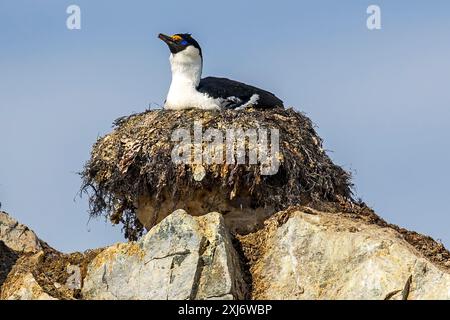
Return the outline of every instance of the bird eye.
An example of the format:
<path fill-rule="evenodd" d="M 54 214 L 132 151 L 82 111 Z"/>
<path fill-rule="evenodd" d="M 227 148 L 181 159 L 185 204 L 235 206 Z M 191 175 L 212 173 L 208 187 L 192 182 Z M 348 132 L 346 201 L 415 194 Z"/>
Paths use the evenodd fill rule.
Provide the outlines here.
<path fill-rule="evenodd" d="M 189 43 L 185 40 L 183 40 L 179 43 L 182 45 L 186 45 Z"/>

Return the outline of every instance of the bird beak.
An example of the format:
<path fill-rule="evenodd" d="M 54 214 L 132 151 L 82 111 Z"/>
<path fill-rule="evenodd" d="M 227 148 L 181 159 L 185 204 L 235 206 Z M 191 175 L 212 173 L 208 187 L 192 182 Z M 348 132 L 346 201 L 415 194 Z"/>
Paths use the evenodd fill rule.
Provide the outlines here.
<path fill-rule="evenodd" d="M 165 42 L 168 46 L 172 54 L 175 54 L 185 49 L 187 47 L 179 44 L 174 37 L 168 36 L 163 34 L 159 34 L 158 37 L 160 39 Z"/>
<path fill-rule="evenodd" d="M 172 38 L 172 37 L 165 35 L 161 33 L 158 36 L 158 38 L 165 42 L 169 47 L 174 44 L 174 42 Z"/>

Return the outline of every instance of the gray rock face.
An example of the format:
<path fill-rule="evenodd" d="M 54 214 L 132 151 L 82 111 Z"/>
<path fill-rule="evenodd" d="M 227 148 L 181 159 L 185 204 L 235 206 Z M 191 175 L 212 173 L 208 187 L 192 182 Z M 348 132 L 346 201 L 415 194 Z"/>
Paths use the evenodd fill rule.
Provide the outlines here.
<path fill-rule="evenodd" d="M 272 232 L 266 242 L 263 256 L 252 268 L 253 277 L 258 279 L 256 283 L 258 288 L 257 299 L 450 299 L 450 274 L 423 258 L 419 252 L 400 237 L 398 233 L 391 229 L 363 223 L 336 215 L 322 213 L 310 214 L 295 212 L 286 223 Z"/>
<path fill-rule="evenodd" d="M 126 244 L 118 244 L 108 248 L 97 256 L 88 267 L 87 275 L 84 280 L 82 294 L 85 299 L 191 299 L 243 299 L 246 292 L 238 257 L 231 244 L 230 238 L 221 215 L 217 213 L 213 213 L 200 217 L 192 217 L 182 210 L 177 210 L 153 228 L 139 241 Z"/>
<path fill-rule="evenodd" d="M 19 223 L 5 212 L 0 211 L 0 294 L 2 284 L 4 283 L 10 271 L 11 271 L 21 254 L 35 253 L 43 249 L 39 239 L 37 237 L 34 232 L 24 225 Z"/>
<path fill-rule="evenodd" d="M 194 190 L 187 196 L 174 200 L 169 193 L 164 194 L 165 201 L 156 200 L 148 197 L 140 197 L 135 204 L 137 208 L 137 218 L 145 227 L 148 230 L 168 216 L 173 211 L 172 208 L 176 208 L 185 210 L 191 215 L 198 216 L 202 216 L 211 212 L 220 212 L 224 213 L 225 225 L 230 232 L 241 234 L 246 234 L 257 230 L 263 227 L 263 222 L 277 211 L 271 207 L 252 207 L 250 196 L 241 194 L 237 196 L 232 200 L 225 197 L 222 189 L 218 187 L 205 193 L 205 190 Z"/>
<path fill-rule="evenodd" d="M 34 253 L 42 250 L 41 244 L 36 234 L 32 231 L 26 226 L 19 223 L 5 212 L 0 211 L 0 241 L 3 241 L 6 246 L 15 251 L 21 253 Z"/>
<path fill-rule="evenodd" d="M 4 244 L 4 242 L 0 240 L 0 290 L 2 285 L 6 279 L 9 273 L 15 264 L 19 256 L 14 250 L 12 250 Z"/>
<path fill-rule="evenodd" d="M 300 211 L 279 213 L 267 220 L 264 228 L 255 233 L 237 237 L 250 263 L 250 271 L 252 278 L 252 293 L 248 292 L 250 286 L 244 279 L 245 270 L 234 247 L 222 214 L 211 213 L 197 218 L 180 209 L 169 215 L 137 242 L 121 243 L 95 251 L 65 255 L 46 247 L 41 251 L 42 242 L 27 228 L 5 214 L 0 214 L 0 299 L 78 299 L 80 291 L 82 299 L 244 299 L 252 295 L 252 299 L 396 299 L 450 299 L 450 274 L 447 268 L 435 265 L 402 238 L 396 230 L 348 218 L 342 215 L 325 213 L 305 209 L 308 213 Z M 58 283 L 45 275 L 67 271 L 64 282 Z"/>

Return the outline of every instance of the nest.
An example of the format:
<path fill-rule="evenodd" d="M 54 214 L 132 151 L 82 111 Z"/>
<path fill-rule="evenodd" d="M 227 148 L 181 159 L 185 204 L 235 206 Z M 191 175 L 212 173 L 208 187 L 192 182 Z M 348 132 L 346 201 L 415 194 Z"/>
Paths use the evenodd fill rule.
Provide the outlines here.
<path fill-rule="evenodd" d="M 322 148 L 322 140 L 317 134 L 310 119 L 303 114 L 291 109 L 258 109 L 213 111 L 191 110 L 176 111 L 162 110 L 152 110 L 118 119 L 114 123 L 114 131 L 98 140 L 93 147 L 90 160 L 86 164 L 81 174 L 83 179 L 82 191 L 88 194 L 90 216 L 106 215 L 115 223 L 122 223 L 125 237 L 132 240 L 137 239 L 143 232 L 143 226 L 136 217 L 137 203 L 138 197 L 145 196 L 154 199 L 156 203 L 169 195 L 174 199 L 181 199 L 196 190 L 220 190 L 224 197 L 231 199 L 242 193 L 248 194 L 251 199 L 251 205 L 257 207 L 270 206 L 280 211 L 292 205 L 310 205 L 341 201 L 345 199 L 351 199 L 352 193 L 351 175 L 333 163 Z M 195 121 L 201 122 L 204 130 L 214 128 L 222 131 L 235 128 L 248 129 L 277 129 L 279 133 L 278 171 L 272 175 L 263 175 L 261 164 L 214 163 L 210 164 L 178 163 L 172 161 L 172 152 L 179 142 L 172 141 L 172 135 L 175 129 L 186 129 L 193 134 Z M 252 150 L 255 146 L 246 140 L 244 144 Z"/>

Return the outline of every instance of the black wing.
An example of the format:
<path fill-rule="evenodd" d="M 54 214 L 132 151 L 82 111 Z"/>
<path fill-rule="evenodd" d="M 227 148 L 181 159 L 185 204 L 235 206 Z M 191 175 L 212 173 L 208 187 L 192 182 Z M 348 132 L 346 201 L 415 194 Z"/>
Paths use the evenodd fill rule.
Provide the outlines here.
<path fill-rule="evenodd" d="M 254 94 L 256 94 L 260 97 L 255 105 L 262 108 L 283 107 L 283 101 L 278 98 L 273 94 L 267 91 L 242 83 L 224 78 L 208 77 L 201 80 L 197 90 L 203 93 L 205 93 L 214 98 L 219 98 L 226 99 L 232 97 L 238 98 L 241 102 L 231 103 L 226 107 L 231 108 L 235 108 L 247 103 Z"/>

